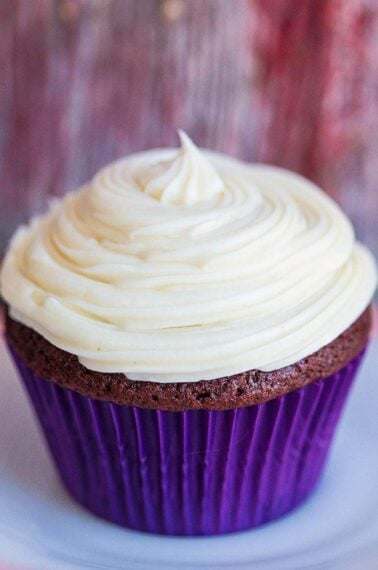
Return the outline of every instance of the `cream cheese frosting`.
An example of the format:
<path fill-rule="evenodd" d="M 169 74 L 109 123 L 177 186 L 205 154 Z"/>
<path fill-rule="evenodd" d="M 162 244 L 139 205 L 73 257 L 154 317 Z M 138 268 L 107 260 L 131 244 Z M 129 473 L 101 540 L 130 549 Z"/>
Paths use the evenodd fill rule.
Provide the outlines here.
<path fill-rule="evenodd" d="M 76 355 L 84 366 L 96 371 L 125 373 L 132 380 L 164 382 L 189 382 L 214 379 L 252 369 L 271 371 L 296 362 L 331 342 L 355 321 L 369 304 L 374 293 L 377 277 L 374 260 L 368 250 L 356 241 L 351 224 L 335 203 L 316 186 L 300 176 L 276 167 L 246 164 L 223 155 L 199 149 L 181 132 L 181 148 L 149 151 L 128 156 L 101 170 L 90 183 L 51 206 L 49 211 L 17 231 L 6 254 L 0 277 L 1 291 L 13 318 L 34 329 L 56 346 Z"/>

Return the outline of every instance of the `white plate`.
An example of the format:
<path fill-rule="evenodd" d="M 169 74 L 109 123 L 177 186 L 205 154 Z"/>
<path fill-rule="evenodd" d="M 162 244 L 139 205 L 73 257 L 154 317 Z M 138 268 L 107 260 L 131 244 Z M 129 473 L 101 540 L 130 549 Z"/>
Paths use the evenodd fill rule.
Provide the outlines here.
<path fill-rule="evenodd" d="M 62 488 L 51 464 L 25 396 L 1 341 L 0 342 L 1 383 L 0 395 L 0 564 L 13 564 L 12 568 L 47 570 L 96 569 L 117 570 L 202 569 L 304 570 L 309 569 L 356 570 L 378 570 L 378 384 L 375 371 L 378 364 L 378 343 L 374 341 L 359 377 L 337 436 L 330 460 L 320 486 L 308 502 L 297 510 L 279 521 L 253 531 L 213 538 L 167 538 L 128 531 L 97 519 L 71 501 Z"/>

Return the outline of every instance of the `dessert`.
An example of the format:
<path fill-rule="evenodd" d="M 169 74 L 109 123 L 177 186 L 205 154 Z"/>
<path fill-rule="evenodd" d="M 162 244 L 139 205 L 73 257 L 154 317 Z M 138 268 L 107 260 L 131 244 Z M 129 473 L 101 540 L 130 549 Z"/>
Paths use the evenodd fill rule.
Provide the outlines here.
<path fill-rule="evenodd" d="M 276 167 L 246 164 L 220 154 L 200 150 L 181 132 L 181 148 L 150 151 L 125 157 L 100 171 L 91 182 L 52 206 L 49 211 L 18 231 L 9 246 L 1 272 L 1 291 L 9 309 L 5 335 L 32 400 L 60 474 L 71 495 L 93 512 L 129 528 L 169 534 L 215 534 L 250 528 L 283 515 L 307 497 L 319 479 L 342 407 L 367 343 L 370 324 L 369 306 L 376 286 L 375 262 L 367 249 L 356 241 L 352 226 L 334 202 L 312 183 L 297 175 Z"/>

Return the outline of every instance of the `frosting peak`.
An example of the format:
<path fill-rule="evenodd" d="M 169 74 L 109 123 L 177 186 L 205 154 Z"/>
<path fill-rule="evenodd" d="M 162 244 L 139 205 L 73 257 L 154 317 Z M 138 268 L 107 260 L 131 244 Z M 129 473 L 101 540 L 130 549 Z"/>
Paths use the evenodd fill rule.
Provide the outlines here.
<path fill-rule="evenodd" d="M 187 135 L 182 130 L 178 130 L 181 146 L 177 153 L 170 159 L 157 162 L 143 168 L 141 173 L 136 176 L 137 181 L 141 189 L 147 194 L 163 203 L 182 206 L 189 205 L 189 206 L 209 201 L 224 192 L 224 183 L 205 155 L 198 149 Z"/>

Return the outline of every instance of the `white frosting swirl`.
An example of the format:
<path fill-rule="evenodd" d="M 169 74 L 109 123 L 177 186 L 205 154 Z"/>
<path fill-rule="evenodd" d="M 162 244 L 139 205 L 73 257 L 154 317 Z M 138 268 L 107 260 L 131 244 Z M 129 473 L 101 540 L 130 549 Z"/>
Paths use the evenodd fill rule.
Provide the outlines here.
<path fill-rule="evenodd" d="M 33 328 L 55 345 L 78 356 L 83 365 L 93 370 L 125 373 L 130 379 L 175 382 L 212 379 L 252 369 L 273 370 L 293 363 L 319 349 L 334 339 L 356 320 L 370 302 L 376 285 L 375 263 L 370 253 L 355 241 L 352 227 L 335 203 L 310 182 L 290 172 L 269 166 L 248 165 L 222 155 L 198 150 L 185 134 L 181 134 L 181 149 L 158 150 L 132 155 L 109 166 L 98 173 L 91 183 L 52 206 L 49 212 L 18 231 L 11 242 L 1 273 L 1 290 L 14 318 Z"/>

